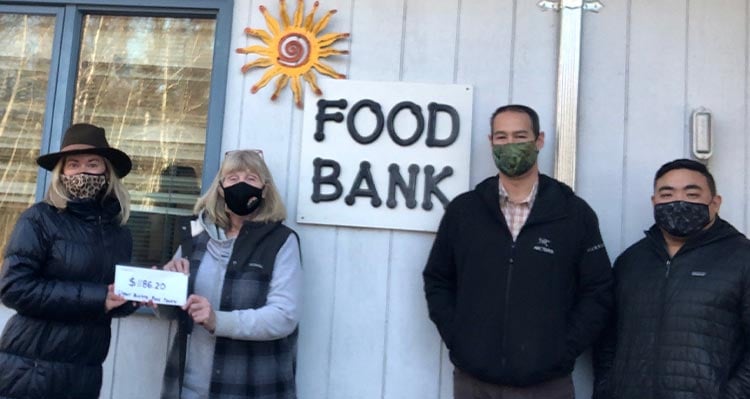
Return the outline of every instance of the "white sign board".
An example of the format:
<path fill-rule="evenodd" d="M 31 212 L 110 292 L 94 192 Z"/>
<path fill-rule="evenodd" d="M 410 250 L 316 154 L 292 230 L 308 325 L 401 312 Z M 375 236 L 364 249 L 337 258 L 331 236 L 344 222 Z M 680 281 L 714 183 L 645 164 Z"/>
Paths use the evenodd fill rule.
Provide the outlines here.
<path fill-rule="evenodd" d="M 188 283 L 188 276 L 182 273 L 130 266 L 116 265 L 114 288 L 115 294 L 120 295 L 129 300 L 143 302 L 152 301 L 157 304 L 180 306 L 184 305 L 187 297 Z"/>
<path fill-rule="evenodd" d="M 297 222 L 336 225 L 436 232 L 445 205 L 455 196 L 469 189 L 469 183 L 473 92 L 471 86 L 393 82 L 369 82 L 325 79 L 320 82 L 323 96 L 306 95 L 301 146 Z"/>

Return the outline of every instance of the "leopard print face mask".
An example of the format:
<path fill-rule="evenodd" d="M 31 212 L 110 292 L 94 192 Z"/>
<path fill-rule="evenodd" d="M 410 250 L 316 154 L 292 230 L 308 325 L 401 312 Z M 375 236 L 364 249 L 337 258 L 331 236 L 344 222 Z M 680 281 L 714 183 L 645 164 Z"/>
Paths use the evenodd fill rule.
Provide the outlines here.
<path fill-rule="evenodd" d="M 102 190 L 106 189 L 107 181 L 105 174 L 95 174 L 79 173 L 81 174 L 69 175 L 61 175 L 61 181 L 71 199 L 87 199 L 96 198 Z"/>

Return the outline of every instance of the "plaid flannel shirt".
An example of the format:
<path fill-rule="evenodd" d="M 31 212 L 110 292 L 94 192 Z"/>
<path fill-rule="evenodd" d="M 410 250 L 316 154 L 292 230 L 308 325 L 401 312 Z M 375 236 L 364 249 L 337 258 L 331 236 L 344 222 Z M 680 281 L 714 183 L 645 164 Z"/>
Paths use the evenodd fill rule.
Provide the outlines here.
<path fill-rule="evenodd" d="M 502 182 L 499 178 L 498 180 L 500 203 L 500 208 L 506 220 L 509 229 L 512 235 L 514 241 L 515 241 L 521 229 L 527 220 L 536 197 L 538 182 L 535 183 L 530 193 L 525 199 L 518 203 L 511 201 L 507 192 L 503 186 Z"/>

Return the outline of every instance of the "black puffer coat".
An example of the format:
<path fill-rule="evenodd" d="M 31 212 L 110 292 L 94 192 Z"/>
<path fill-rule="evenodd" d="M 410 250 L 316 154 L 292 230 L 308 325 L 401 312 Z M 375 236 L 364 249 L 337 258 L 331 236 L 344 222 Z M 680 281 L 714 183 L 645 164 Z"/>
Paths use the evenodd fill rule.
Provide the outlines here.
<path fill-rule="evenodd" d="M 93 201 L 69 203 L 67 209 L 61 212 L 49 204 L 37 203 L 22 214 L 7 245 L 0 282 L 0 298 L 3 304 L 17 312 L 7 323 L 0 339 L 0 398 L 98 398 L 102 380 L 102 366 L 109 349 L 111 317 L 132 312 L 133 307 L 129 302 L 106 315 L 105 310 L 107 287 L 114 279 L 114 264 L 129 262 L 132 250 L 132 239 L 128 229 L 120 226 L 117 217 L 120 210 L 119 202 L 109 198 L 103 205 Z"/>
<path fill-rule="evenodd" d="M 663 237 L 658 227 L 652 227 L 643 239 L 626 250 L 615 262 L 617 319 L 606 342 L 598 348 L 595 361 L 597 378 L 594 399 L 750 399 L 750 274 L 750 241 L 724 220 L 718 219 L 712 227 L 692 238 L 670 259 L 666 251 Z"/>

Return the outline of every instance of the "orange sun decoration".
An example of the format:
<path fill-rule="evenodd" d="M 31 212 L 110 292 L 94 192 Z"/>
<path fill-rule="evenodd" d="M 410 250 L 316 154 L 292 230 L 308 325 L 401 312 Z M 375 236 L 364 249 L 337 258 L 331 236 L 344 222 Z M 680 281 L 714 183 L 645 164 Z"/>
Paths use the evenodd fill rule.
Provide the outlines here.
<path fill-rule="evenodd" d="M 243 65 L 241 71 L 245 73 L 253 68 L 268 68 L 260 80 L 252 86 L 251 91 L 254 94 L 269 83 L 276 75 L 275 88 L 270 100 L 275 100 L 291 79 L 291 87 L 296 105 L 302 107 L 302 78 L 307 82 L 315 94 L 319 96 L 323 93 L 318 86 L 313 68 L 322 74 L 338 79 L 347 77 L 337 72 L 330 66 L 320 60 L 333 55 L 348 54 L 348 51 L 329 48 L 337 40 L 349 37 L 349 33 L 329 33 L 318 36 L 325 28 L 337 10 L 330 10 L 319 20 L 315 22 L 314 15 L 319 5 L 318 0 L 314 4 L 312 10 L 304 17 L 304 0 L 297 0 L 297 7 L 292 20 L 287 12 L 285 0 L 280 0 L 280 22 L 269 13 L 265 6 L 261 5 L 259 8 L 264 17 L 269 31 L 247 28 L 243 31 L 248 35 L 259 38 L 265 45 L 255 45 L 236 49 L 237 53 L 246 54 L 256 54 L 261 57 Z"/>

